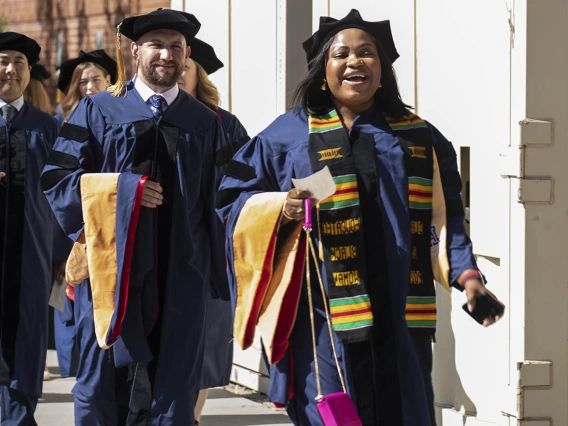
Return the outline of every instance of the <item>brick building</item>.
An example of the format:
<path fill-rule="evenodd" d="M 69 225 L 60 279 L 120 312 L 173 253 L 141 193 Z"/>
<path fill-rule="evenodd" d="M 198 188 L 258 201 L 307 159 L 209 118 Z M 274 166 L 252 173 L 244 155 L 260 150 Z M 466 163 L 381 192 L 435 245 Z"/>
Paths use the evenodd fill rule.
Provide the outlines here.
<path fill-rule="evenodd" d="M 54 102 L 56 95 L 55 69 L 61 62 L 77 56 L 80 50 L 89 51 L 103 48 L 111 57 L 116 57 L 116 30 L 115 25 L 125 17 L 147 13 L 160 7 L 170 8 L 171 0 L 0 0 L 0 21 L 3 31 L 16 31 L 34 38 L 42 47 L 40 61 L 53 74 L 47 88 Z M 127 76 L 132 76 L 134 63 L 126 60 Z M 129 51 L 129 43 L 123 43 L 123 51 Z"/>

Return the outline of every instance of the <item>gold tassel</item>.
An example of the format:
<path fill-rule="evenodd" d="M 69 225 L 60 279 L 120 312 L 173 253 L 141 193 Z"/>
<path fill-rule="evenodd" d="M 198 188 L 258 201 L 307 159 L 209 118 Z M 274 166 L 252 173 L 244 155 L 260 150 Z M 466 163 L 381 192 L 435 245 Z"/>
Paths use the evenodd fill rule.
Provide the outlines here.
<path fill-rule="evenodd" d="M 122 21 L 121 23 L 117 25 L 117 79 L 116 83 L 110 86 L 107 90 L 112 96 L 117 97 L 122 96 L 126 94 L 124 83 L 125 79 L 125 68 L 124 61 L 121 49 L 121 34 L 120 29 L 122 25 Z"/>

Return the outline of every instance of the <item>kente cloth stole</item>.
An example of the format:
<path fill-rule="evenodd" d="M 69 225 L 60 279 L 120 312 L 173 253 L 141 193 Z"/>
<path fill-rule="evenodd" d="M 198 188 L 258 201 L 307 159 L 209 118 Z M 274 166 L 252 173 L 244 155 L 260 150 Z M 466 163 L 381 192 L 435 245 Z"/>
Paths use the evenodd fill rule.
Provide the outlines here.
<path fill-rule="evenodd" d="M 349 138 L 335 110 L 322 117 L 309 117 L 309 150 L 312 168 L 314 172 L 328 166 L 336 184 L 337 192 L 317 205 L 320 243 L 320 255 L 323 259 L 327 277 L 328 295 L 333 327 L 338 336 L 345 342 L 354 342 L 367 339 L 373 322 L 368 286 L 365 258 L 364 228 L 359 201 L 359 193 Z M 393 133 L 397 137 L 406 153 L 411 241 L 411 260 L 406 315 L 408 327 L 436 330 L 436 303 L 432 259 L 444 258 L 442 263 L 446 266 L 445 240 L 445 218 L 446 212 L 440 185 L 433 185 L 436 158 L 434 154 L 430 130 L 424 121 L 414 114 L 409 113 L 400 118 L 385 117 Z M 434 186 L 437 188 L 438 207 L 433 219 Z M 447 276 L 438 280 L 447 281 L 448 267 L 442 267 L 442 273 Z M 444 253 L 439 253 L 440 245 Z"/>
<path fill-rule="evenodd" d="M 436 304 L 436 298 L 431 253 L 431 248 L 439 243 L 439 231 L 437 225 L 433 223 L 433 199 L 434 159 L 431 133 L 426 123 L 419 117 L 409 112 L 405 117 L 396 118 L 385 116 L 387 122 L 391 128 L 392 132 L 398 139 L 406 153 L 406 167 L 408 179 L 409 209 L 411 241 L 411 258 L 408 295 L 406 306 L 406 315 L 407 325 L 412 328 L 422 328 L 435 330 L 437 317 Z"/>
<path fill-rule="evenodd" d="M 320 202 L 317 207 L 318 211 L 319 238 L 321 242 L 319 256 L 323 258 L 327 279 L 327 289 L 333 329 L 341 340 L 347 343 L 369 340 L 373 319 L 368 291 L 364 234 L 357 178 L 349 139 L 337 113 L 334 109 L 323 117 L 309 117 L 309 133 L 308 150 L 313 171 L 316 172 L 328 166 L 336 185 L 336 191 L 334 195 Z"/>

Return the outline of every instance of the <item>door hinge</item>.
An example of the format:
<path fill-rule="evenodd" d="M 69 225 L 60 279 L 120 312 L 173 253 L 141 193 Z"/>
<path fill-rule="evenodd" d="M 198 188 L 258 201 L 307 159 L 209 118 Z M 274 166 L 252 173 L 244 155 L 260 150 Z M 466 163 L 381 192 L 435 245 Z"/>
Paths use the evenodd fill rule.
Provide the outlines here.
<path fill-rule="evenodd" d="M 518 422 L 517 426 L 553 426 L 552 417 L 543 416 L 535 417 L 527 416 L 525 412 L 525 400 L 528 391 L 548 390 L 552 388 L 553 380 L 553 365 L 552 361 L 544 361 L 527 360 L 517 363 L 518 378 L 517 395 L 517 413 L 516 417 Z"/>
<path fill-rule="evenodd" d="M 554 200 L 554 179 L 550 176 L 526 176 L 526 164 L 527 150 L 534 148 L 546 148 L 552 146 L 554 141 L 554 129 L 552 121 L 540 120 L 526 118 L 518 123 L 521 127 L 520 135 L 520 144 L 517 146 L 503 148 L 500 153 L 500 175 L 504 178 L 519 179 L 519 188 L 517 202 L 524 204 L 552 204 Z"/>

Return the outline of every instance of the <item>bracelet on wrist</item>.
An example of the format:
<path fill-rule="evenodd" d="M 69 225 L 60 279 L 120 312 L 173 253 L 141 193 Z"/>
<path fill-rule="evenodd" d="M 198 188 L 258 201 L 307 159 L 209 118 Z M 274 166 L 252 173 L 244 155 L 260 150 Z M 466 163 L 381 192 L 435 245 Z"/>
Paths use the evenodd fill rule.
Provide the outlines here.
<path fill-rule="evenodd" d="M 290 220 L 294 220 L 294 218 L 289 215 L 286 210 L 287 199 L 286 201 L 285 199 L 282 210 L 282 215 L 286 218 Z"/>
<path fill-rule="evenodd" d="M 460 277 L 459 281 L 462 286 L 469 280 L 474 279 L 478 279 L 482 281 L 481 279 L 481 275 L 479 271 L 471 271 L 464 274 Z"/>

